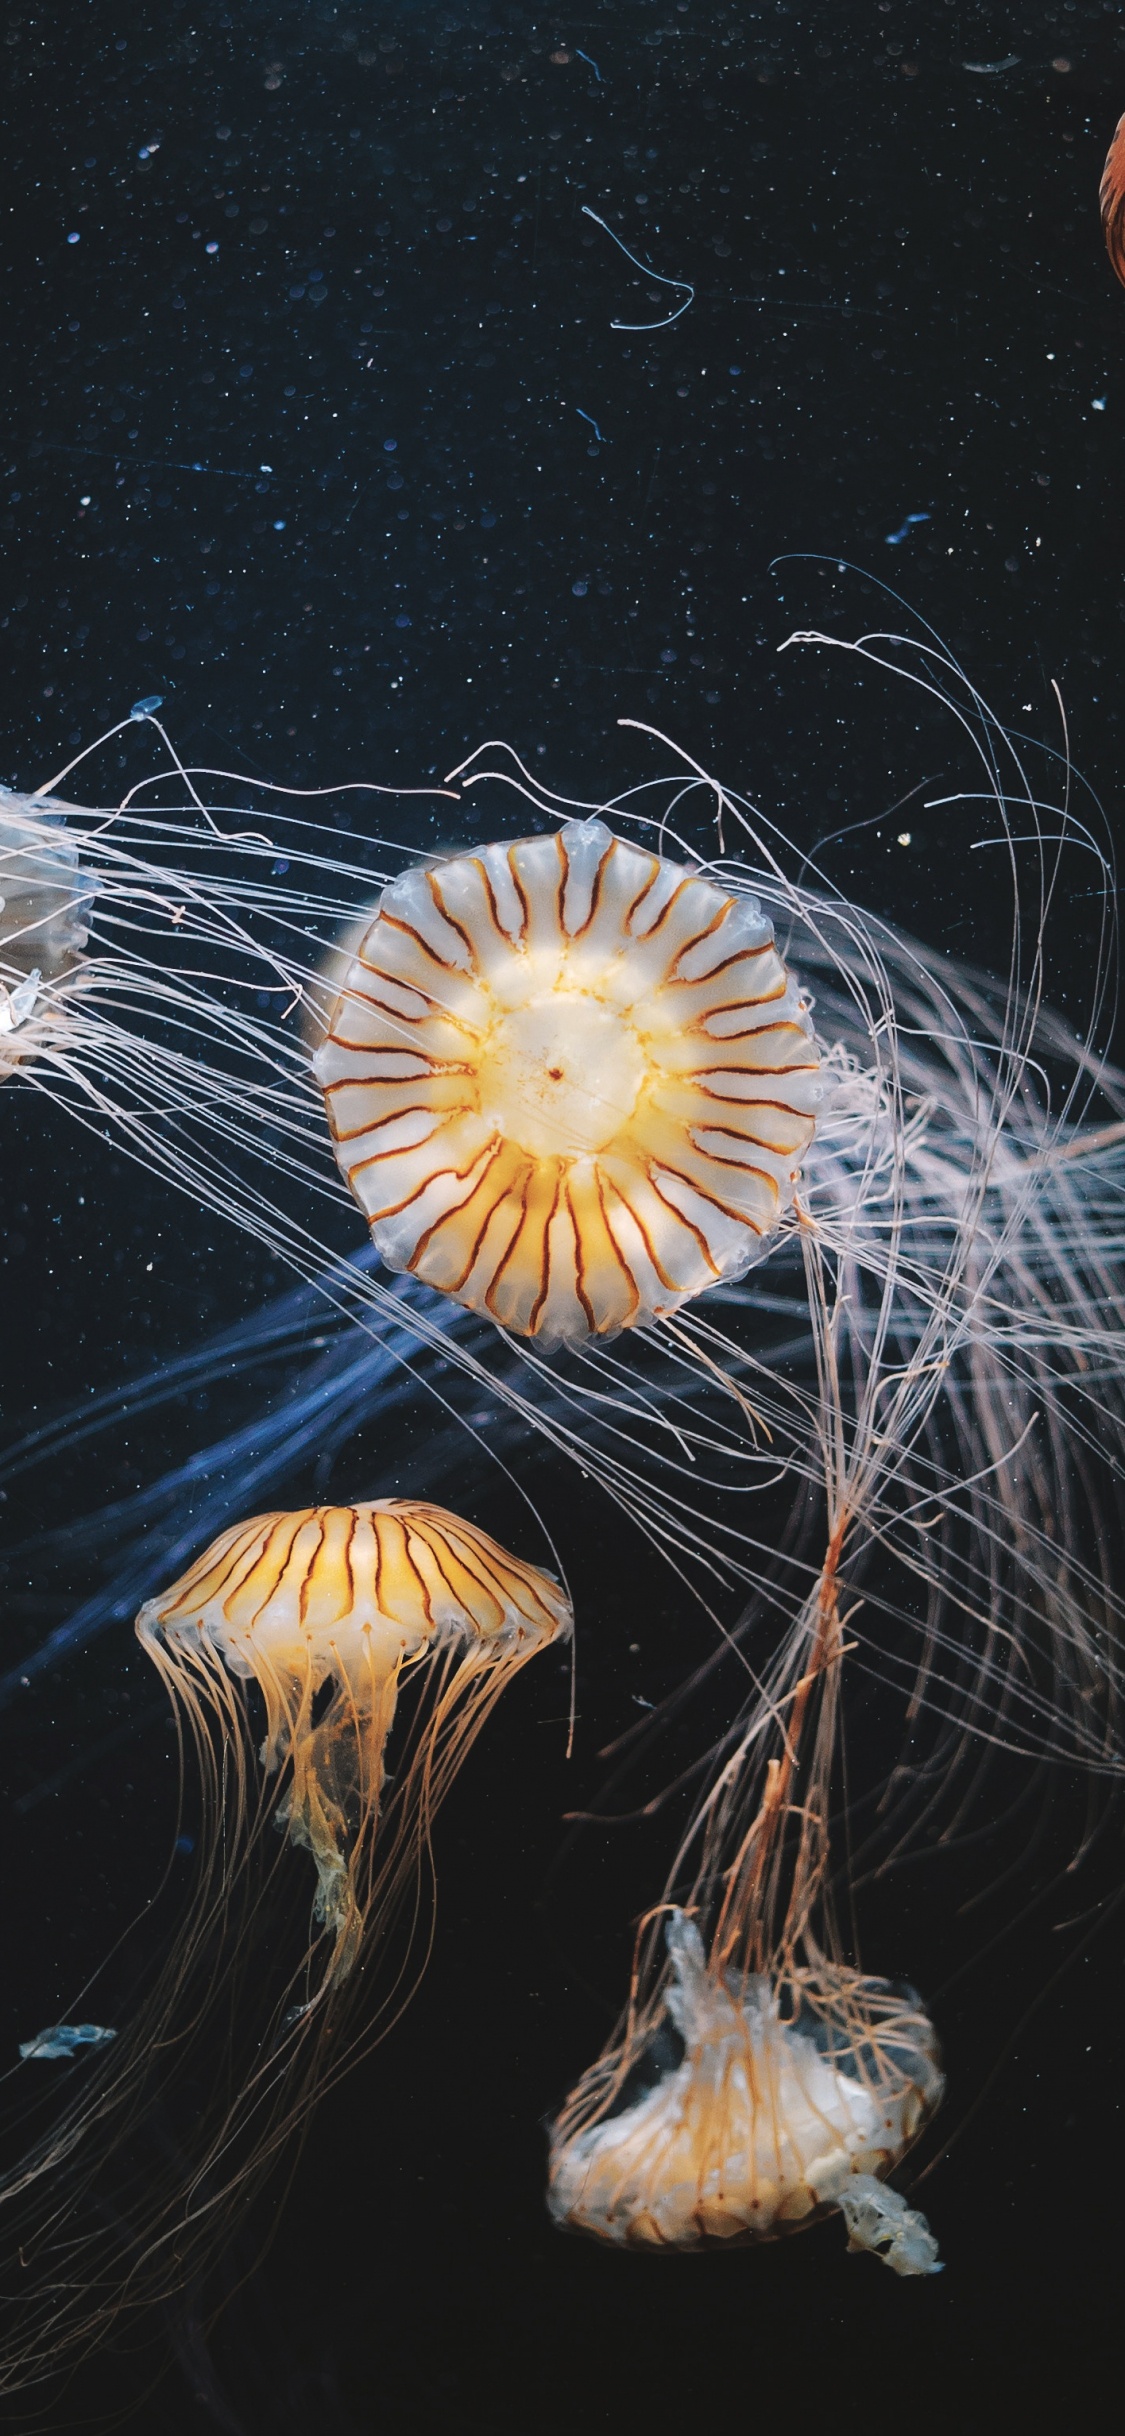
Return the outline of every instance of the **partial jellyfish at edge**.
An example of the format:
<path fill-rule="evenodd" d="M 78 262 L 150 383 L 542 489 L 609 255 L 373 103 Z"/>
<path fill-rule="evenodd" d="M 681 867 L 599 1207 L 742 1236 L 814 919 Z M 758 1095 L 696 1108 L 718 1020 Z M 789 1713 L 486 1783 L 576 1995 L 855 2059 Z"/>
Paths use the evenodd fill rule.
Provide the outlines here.
<path fill-rule="evenodd" d="M 48 1007 L 53 984 L 76 968 L 89 935 L 89 913 L 97 882 L 82 868 L 78 843 L 67 828 L 63 808 L 41 807 L 0 788 L 0 1079 L 14 1068 L 28 1051 L 41 1044 L 50 1026 Z"/>

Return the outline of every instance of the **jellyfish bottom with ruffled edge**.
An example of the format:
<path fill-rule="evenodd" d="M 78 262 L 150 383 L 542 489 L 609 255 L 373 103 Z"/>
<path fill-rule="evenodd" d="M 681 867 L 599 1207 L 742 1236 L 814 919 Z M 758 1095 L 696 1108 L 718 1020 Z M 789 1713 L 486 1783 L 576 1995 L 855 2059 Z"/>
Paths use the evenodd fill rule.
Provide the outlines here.
<path fill-rule="evenodd" d="M 788 1977 L 783 1990 L 766 1974 L 720 1973 L 709 1967 L 700 1931 L 684 1912 L 672 1911 L 666 1933 L 671 1972 L 663 2016 L 632 2062 L 624 2048 L 602 2060 L 579 2084 L 552 2130 L 548 2205 L 557 2224 L 619 2246 L 679 2249 L 777 2237 L 833 2206 L 842 2209 L 853 2247 L 872 2248 L 901 2275 L 931 2274 L 938 2269 L 937 2245 L 924 2220 L 883 2184 L 939 2103 L 944 2086 L 935 2033 L 913 1993 L 833 1964 Z"/>

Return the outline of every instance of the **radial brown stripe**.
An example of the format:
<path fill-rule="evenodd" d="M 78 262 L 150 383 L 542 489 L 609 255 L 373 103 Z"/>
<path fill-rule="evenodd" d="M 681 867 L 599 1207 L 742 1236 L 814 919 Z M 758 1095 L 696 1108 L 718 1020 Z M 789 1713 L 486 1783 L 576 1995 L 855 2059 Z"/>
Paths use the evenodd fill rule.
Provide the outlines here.
<path fill-rule="evenodd" d="M 638 936 L 635 927 L 636 918 L 660 877 L 661 867 L 659 859 L 652 857 L 651 867 L 633 898 L 628 901 L 621 917 L 623 929 L 634 938 Z M 650 931 L 644 934 L 646 942 L 657 935 L 665 915 L 681 893 L 681 889 L 677 887 L 662 915 L 658 916 Z"/>
<path fill-rule="evenodd" d="M 425 955 L 429 961 L 440 969 L 462 979 L 457 966 L 429 945 L 424 936 L 414 925 L 400 916 L 385 914 L 380 917 L 387 921 L 393 929 L 409 937 L 419 952 Z"/>
<path fill-rule="evenodd" d="M 670 1198 L 662 1189 L 657 1174 L 650 1170 L 649 1179 L 652 1190 L 674 1217 L 695 1239 L 703 1256 L 718 1274 L 706 1237 L 703 1232 Z"/>
<path fill-rule="evenodd" d="M 586 1318 L 590 1333 L 596 1333 L 597 1325 L 595 1311 L 585 1290 L 585 1262 L 583 1236 L 568 1182 L 565 1188 L 567 1209 L 569 1214 L 575 1249 L 575 1287 L 578 1300 Z"/>
<path fill-rule="evenodd" d="M 437 1625 L 432 1606 L 429 1587 L 415 1555 L 412 1543 L 413 1538 L 421 1539 L 423 1545 L 429 1545 L 422 1532 L 408 1523 L 404 1532 L 404 1551 L 407 1564 L 417 1583 L 424 1613 L 428 1623 L 435 1632 Z"/>
<path fill-rule="evenodd" d="M 645 935 L 646 944 L 657 938 L 683 896 L 693 885 L 692 875 L 688 875 L 671 895 L 652 927 Z M 710 920 L 702 924 L 699 930 L 690 937 L 678 952 L 673 962 L 672 971 L 685 953 L 691 952 L 716 930 L 726 918 L 728 908 L 724 904 Z M 709 980 L 710 976 L 704 976 L 704 981 Z"/>
<path fill-rule="evenodd" d="M 760 1235 L 764 1230 L 739 1207 L 727 1201 L 693 1177 L 666 1161 L 664 1165 L 668 1173 L 674 1175 L 700 1199 L 708 1203 L 726 1216 L 751 1229 L 756 1234 Z M 779 1190 L 776 1179 L 767 1171 L 748 1166 L 740 1169 L 741 1173 L 757 1176 L 767 1185 L 777 1199 Z"/>
<path fill-rule="evenodd" d="M 506 858 L 517 900 L 521 908 L 521 922 L 519 936 L 521 945 L 526 945 L 530 921 L 530 904 L 513 857 L 513 849 L 508 847 Z"/>
<path fill-rule="evenodd" d="M 368 1154 L 363 1160 L 352 1162 L 348 1171 L 350 1178 L 377 1165 L 409 1155 L 428 1146 L 446 1128 L 451 1111 L 444 1109 L 420 1109 L 416 1113 L 428 1115 L 433 1119 L 430 1130 L 413 1141 L 400 1144 Z M 455 1173 L 451 1168 L 433 1170 L 425 1179 L 419 1191 L 427 1189 L 437 1175 Z M 375 1123 L 363 1127 L 358 1135 L 351 1135 L 352 1139 L 365 1138 L 379 1128 Z M 395 1110 L 383 1123 L 396 1123 L 404 1112 Z M 409 1200 L 398 1205 L 399 1209 L 409 1206 Z M 346 1135 L 337 1139 L 348 1139 Z"/>
<path fill-rule="evenodd" d="M 410 1193 L 397 1202 L 383 1205 L 379 1213 L 381 1218 L 396 1217 L 422 1197 L 436 1179 L 448 1177 L 459 1183 L 474 1172 L 485 1152 L 479 1150 L 465 1167 L 459 1168 L 453 1164 L 447 1164 L 436 1168 Z M 380 1163 L 389 1155 L 381 1151 L 366 1159 L 353 1162 L 348 1171 L 349 1177 L 363 1173 L 365 1169 Z M 428 1240 L 431 1229 L 424 1240 Z M 435 1224 L 444 1222 L 439 1219 Z"/>
<path fill-rule="evenodd" d="M 639 1311 L 642 1304 L 637 1280 L 626 1255 L 613 1232 L 607 1202 L 607 1189 L 616 1191 L 599 1166 L 596 1170 L 596 1185 L 599 1203 L 607 1236 L 633 1298 L 634 1317 Z"/>
<path fill-rule="evenodd" d="M 716 1136 L 735 1142 L 744 1142 L 761 1149 L 787 1156 L 795 1155 L 801 1144 L 794 1144 L 791 1149 L 786 1149 L 750 1131 L 709 1124 L 705 1129 L 711 1138 Z M 718 1164 L 731 1166 L 744 1174 L 761 1173 L 748 1162 L 728 1157 L 721 1152 L 706 1147 L 693 1136 L 694 1144 L 700 1156 L 712 1159 Z"/>
<path fill-rule="evenodd" d="M 612 858 L 615 841 L 611 841 L 595 866 L 591 887 L 590 907 L 585 920 L 576 932 L 570 935 L 576 943 L 583 938 L 592 925 L 599 909 L 603 886 L 604 875 Z"/>
<path fill-rule="evenodd" d="M 452 1103 L 436 1108 L 426 1102 L 414 1102 L 403 1108 L 390 1111 L 386 1116 L 367 1120 L 357 1128 L 343 1128 L 333 1125 L 334 1139 L 343 1143 L 364 1138 L 407 1116 L 425 1116 L 434 1119 L 431 1133 L 422 1138 L 427 1141 L 453 1117 L 473 1113 L 471 1103 Z M 383 1157 L 399 1155 L 392 1151 L 372 1155 Z M 404 1150 L 421 1145 L 402 1145 Z"/>
<path fill-rule="evenodd" d="M 358 1526 L 358 1516 L 355 1507 L 348 1509 L 348 1525 L 342 1552 L 342 1559 L 347 1580 L 349 1598 L 353 1609 L 358 1599 L 353 1562 L 353 1552 Z"/>
<path fill-rule="evenodd" d="M 690 1029 L 693 1034 L 706 1034 L 706 1028 L 717 1016 L 736 1013 L 744 1009 L 754 1009 L 770 1005 L 786 996 L 787 978 L 783 975 L 773 989 L 754 995 L 708 1005 L 704 1013 L 692 1021 Z M 736 1040 L 747 1036 L 755 1027 L 747 1027 L 747 1032 L 735 1032 L 709 1036 L 723 1041 Z M 709 985 L 713 977 L 709 975 L 705 978 Z"/>
<path fill-rule="evenodd" d="M 416 1059 L 431 1072 L 452 1071 L 468 1074 L 475 1070 L 468 1060 L 447 1060 L 414 1042 L 381 1043 L 377 1042 L 352 1043 L 332 1032 L 326 1036 L 329 1042 L 351 1056 L 360 1056 L 377 1060 L 407 1056 Z M 370 1078 L 377 1087 L 388 1081 L 393 1082 L 412 1078 L 376 1073 Z M 350 1072 L 337 1080 L 350 1081 L 356 1079 Z"/>
<path fill-rule="evenodd" d="M 659 879 L 662 867 L 660 859 L 644 851 L 646 868 L 634 896 L 627 901 L 621 917 L 622 927 L 629 932 L 633 932 L 636 916 Z"/>
<path fill-rule="evenodd" d="M 423 1232 L 411 1264 L 415 1269 L 441 1229 L 456 1220 L 485 1179 L 501 1153 L 502 1145 L 497 1143 L 481 1177 L 464 1200 L 439 1217 Z M 505 1195 L 502 1191 L 491 1206 L 474 1239 L 471 1252 L 458 1277 L 457 1284 L 462 1286 L 473 1272 L 487 1230 L 498 1209 L 502 1207 Z"/>
<path fill-rule="evenodd" d="M 458 1569 L 472 1581 L 491 1607 L 496 1610 L 499 1621 L 503 1622 L 504 1602 L 498 1599 L 494 1588 L 484 1581 L 471 1563 L 462 1546 L 457 1543 L 455 1551 Z M 464 1601 L 444 1562 L 441 1546 L 435 1536 L 427 1535 L 427 1542 L 433 1563 L 451 1598 L 464 1609 Z"/>
<path fill-rule="evenodd" d="M 651 1238 L 649 1229 L 614 1178 L 606 1179 L 615 1196 L 632 1220 L 641 1236 L 648 1259 L 662 1285 L 670 1291 L 675 1291 L 675 1281 L 662 1264 Z M 651 1172 L 646 1170 L 648 1182 L 652 1184 Z M 680 1223 L 687 1227 L 689 1223 L 681 1219 Z"/>
<path fill-rule="evenodd" d="M 490 1281 L 485 1298 L 489 1309 L 495 1317 L 495 1295 L 514 1253 L 529 1216 L 528 1197 L 527 1189 L 532 1171 L 530 1167 L 525 1171 L 523 1184 L 518 1193 L 518 1214 L 514 1233 L 510 1238 L 507 1246 L 498 1263 L 494 1264 Z"/>
<path fill-rule="evenodd" d="M 298 1612 L 302 1625 L 307 1622 L 309 1603 L 314 1590 L 320 1555 L 324 1548 L 326 1535 L 324 1523 L 318 1513 L 316 1519 L 318 1535 L 316 1546 L 304 1557 L 304 1577 L 301 1583 L 298 1601 Z"/>
<path fill-rule="evenodd" d="M 251 1631 L 288 1571 L 298 1535 L 307 1517 L 306 1512 L 290 1516 L 281 1515 L 271 1518 L 271 1527 L 258 1558 L 243 1578 L 233 1596 L 238 1596 L 253 1583 L 255 1575 L 269 1563 L 271 1579 L 258 1607 L 252 1612 L 249 1623 L 244 1629 Z M 278 1545 L 284 1546 L 284 1554 L 278 1562 Z M 228 1603 L 224 1601 L 224 1611 L 230 1622 Z M 284 1525 L 289 1525 L 287 1537 Z"/>
<path fill-rule="evenodd" d="M 431 870 L 427 875 L 430 892 L 441 917 L 462 940 L 473 966 L 476 961 L 476 951 L 471 935 L 460 920 L 450 912 L 441 893 L 438 874 Z"/>
<path fill-rule="evenodd" d="M 471 858 L 472 866 L 480 875 L 487 900 L 488 909 L 496 939 L 505 946 L 510 947 L 511 943 L 508 933 L 504 929 L 499 916 L 499 909 L 491 877 L 486 864 L 479 856 Z M 479 959 L 474 950 L 474 960 L 479 970 Z"/>
<path fill-rule="evenodd" d="M 535 1333 L 541 1312 L 548 1298 L 550 1282 L 551 1252 L 551 1228 L 559 1208 L 562 1189 L 562 1172 L 561 1167 L 555 1185 L 555 1189 L 550 1211 L 543 1229 L 543 1245 L 541 1261 L 541 1289 L 532 1307 L 530 1315 L 530 1332 Z"/>
<path fill-rule="evenodd" d="M 558 859 L 558 875 L 555 894 L 555 918 L 557 927 L 560 933 L 564 933 L 564 906 L 565 892 L 569 874 L 569 865 L 562 839 L 561 833 L 555 833 L 555 843 Z"/>
<path fill-rule="evenodd" d="M 414 980 L 405 980 L 401 975 L 381 965 L 369 964 L 361 958 L 364 974 L 372 983 L 379 983 L 421 1002 L 423 1020 L 427 1009 L 434 1014 L 446 1013 L 447 1001 L 437 995 L 434 989 L 424 987 Z M 349 984 L 347 995 L 359 999 L 363 1002 L 385 1008 L 385 1002 L 370 989 L 361 989 L 354 982 Z M 395 1014 L 401 1010 L 391 1009 Z"/>
<path fill-rule="evenodd" d="M 739 964 L 776 952 L 775 943 L 771 937 L 757 946 L 739 946 L 705 973 L 692 980 L 677 972 L 677 967 L 699 940 L 688 943 L 678 954 L 664 984 L 670 988 L 699 990 L 709 988 Z M 740 1000 L 733 1003 L 758 1003 L 758 1000 Z M 711 934 L 702 931 L 700 939 Z M 718 926 L 714 924 L 710 926 L 712 932 Z"/>

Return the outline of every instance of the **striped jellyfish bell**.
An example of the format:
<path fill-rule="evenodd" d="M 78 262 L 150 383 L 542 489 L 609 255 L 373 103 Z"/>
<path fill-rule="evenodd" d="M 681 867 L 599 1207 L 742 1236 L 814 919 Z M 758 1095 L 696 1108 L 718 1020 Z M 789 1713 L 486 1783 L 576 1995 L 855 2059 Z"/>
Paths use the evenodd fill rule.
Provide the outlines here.
<path fill-rule="evenodd" d="M 409 870 L 387 887 L 349 968 L 316 1064 L 341 1171 L 368 1220 L 380 1256 L 517 1333 L 549 1341 L 603 1336 L 669 1313 L 713 1283 L 742 1274 L 791 1202 L 800 1160 L 813 1134 L 820 1056 L 806 1008 L 760 904 L 588 821 Z"/>

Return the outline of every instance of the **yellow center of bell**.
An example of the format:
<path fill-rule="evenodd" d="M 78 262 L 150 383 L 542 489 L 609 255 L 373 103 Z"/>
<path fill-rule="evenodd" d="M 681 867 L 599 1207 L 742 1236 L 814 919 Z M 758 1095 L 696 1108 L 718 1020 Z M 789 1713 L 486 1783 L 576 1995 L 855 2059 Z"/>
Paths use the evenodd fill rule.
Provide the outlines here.
<path fill-rule="evenodd" d="M 643 1047 L 630 1021 L 585 991 L 554 989 L 497 1018 L 486 1039 L 480 1072 L 480 1113 L 509 1140 L 536 1158 L 581 1158 L 603 1151 L 631 1121 L 647 1072 Z"/>

